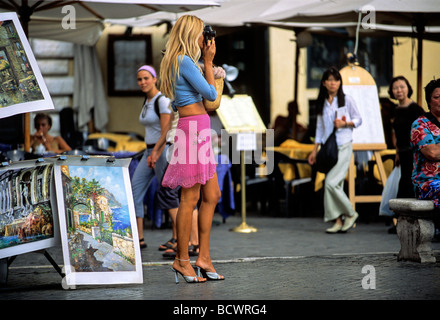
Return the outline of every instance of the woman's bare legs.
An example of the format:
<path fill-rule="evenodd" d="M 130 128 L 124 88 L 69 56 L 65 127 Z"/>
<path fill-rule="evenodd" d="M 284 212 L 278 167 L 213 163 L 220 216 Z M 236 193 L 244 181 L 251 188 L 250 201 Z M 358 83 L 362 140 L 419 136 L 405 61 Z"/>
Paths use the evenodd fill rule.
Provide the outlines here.
<path fill-rule="evenodd" d="M 189 245 L 196 246 L 200 245 L 199 244 L 198 229 L 198 210 L 196 209 L 193 210 L 192 225 L 192 229 L 191 229 Z M 198 249 L 194 249 L 195 252 L 193 253 L 198 253 Z"/>
<path fill-rule="evenodd" d="M 172 209 L 168 209 L 168 212 L 172 222 L 172 238 L 175 239 L 176 239 L 176 219 L 178 208 L 174 208 Z"/>
<path fill-rule="evenodd" d="M 146 245 L 146 242 L 143 240 L 142 239 L 144 238 L 143 234 L 144 220 L 145 219 L 136 217 L 137 226 L 139 239 L 140 243 L 140 245 Z"/>
<path fill-rule="evenodd" d="M 209 241 L 215 208 L 221 196 L 221 192 L 218 185 L 217 174 L 215 174 L 213 178 L 208 181 L 205 185 L 201 186 L 202 192 L 202 199 L 199 211 L 198 221 L 199 235 L 199 254 L 196 265 L 209 272 L 216 272 L 212 264 L 209 249 Z"/>
<path fill-rule="evenodd" d="M 190 188 L 182 188 L 180 203 L 176 219 L 177 243 L 177 249 L 176 258 L 173 264 L 173 268 L 186 276 L 196 276 L 195 272 L 190 263 L 188 249 L 188 245 L 192 227 L 192 222 L 193 212 L 200 196 L 200 184 L 197 184 Z M 202 278 L 199 278 L 199 281 L 206 281 Z"/>

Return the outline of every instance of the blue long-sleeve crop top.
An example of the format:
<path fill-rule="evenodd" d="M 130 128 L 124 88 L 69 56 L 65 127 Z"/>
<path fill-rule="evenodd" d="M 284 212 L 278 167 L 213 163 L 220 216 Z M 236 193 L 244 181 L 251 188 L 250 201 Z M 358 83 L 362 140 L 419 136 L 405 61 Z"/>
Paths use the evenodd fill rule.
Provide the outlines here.
<path fill-rule="evenodd" d="M 202 97 L 210 101 L 215 101 L 217 94 L 216 88 L 207 82 L 194 62 L 188 56 L 184 55 L 183 59 L 180 65 L 179 71 L 179 75 L 176 79 L 175 88 L 175 99 L 172 103 L 172 107 L 174 111 L 177 111 L 177 107 L 180 107 L 202 101 Z"/>

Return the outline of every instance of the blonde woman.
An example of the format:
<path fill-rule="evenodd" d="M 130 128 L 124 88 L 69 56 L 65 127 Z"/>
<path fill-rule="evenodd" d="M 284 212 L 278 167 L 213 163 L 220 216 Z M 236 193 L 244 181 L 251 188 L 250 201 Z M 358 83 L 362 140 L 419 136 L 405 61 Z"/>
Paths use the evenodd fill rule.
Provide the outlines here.
<path fill-rule="evenodd" d="M 177 251 L 173 266 L 176 282 L 178 284 L 178 274 L 182 275 L 186 282 L 203 282 L 207 280 L 224 280 L 223 276 L 219 275 L 212 264 L 209 249 L 209 240 L 214 210 L 221 195 L 218 183 L 214 158 L 210 138 L 210 119 L 204 106 L 202 99 L 214 101 L 217 97 L 213 69 L 213 59 L 216 52 L 215 39 L 205 41 L 203 33 L 204 27 L 203 21 L 194 16 L 186 15 L 179 18 L 171 31 L 165 54 L 161 63 L 160 74 L 161 81 L 160 86 L 161 91 L 172 100 L 172 108 L 179 113 L 179 120 L 177 126 L 173 153 L 162 183 L 163 186 L 174 188 L 181 186 L 181 197 L 176 220 L 177 242 Z M 199 254 L 195 265 L 199 272 L 197 276 L 190 263 L 188 247 L 192 221 L 192 213 L 201 195 L 198 219 L 199 239 Z M 205 69 L 204 76 L 198 64 L 202 51 Z"/>

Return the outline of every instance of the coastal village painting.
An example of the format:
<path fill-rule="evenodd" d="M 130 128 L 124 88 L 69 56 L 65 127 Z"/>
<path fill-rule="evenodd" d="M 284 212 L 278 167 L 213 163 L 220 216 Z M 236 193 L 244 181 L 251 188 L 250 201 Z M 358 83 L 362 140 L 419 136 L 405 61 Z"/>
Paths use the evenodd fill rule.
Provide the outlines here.
<path fill-rule="evenodd" d="M 61 185 L 60 192 L 62 192 L 63 209 L 64 213 L 60 212 L 60 223 L 67 280 L 68 284 L 86 284 L 123 282 L 117 274 L 137 273 L 137 276 L 129 276 L 129 278 L 137 278 L 137 282 L 142 281 L 142 276 L 139 247 L 131 193 L 127 191 L 127 179 L 128 169 L 119 166 L 109 165 L 69 165 L 60 165 Z M 91 159 L 86 162 L 94 161 Z"/>
<path fill-rule="evenodd" d="M 55 234 L 54 217 L 51 199 L 51 187 L 53 175 L 53 164 L 47 164 L 37 165 L 32 161 L 23 161 L 23 163 L 4 167 L 0 174 L 0 258 L 8 257 L 19 254 L 49 247 L 55 245 Z"/>

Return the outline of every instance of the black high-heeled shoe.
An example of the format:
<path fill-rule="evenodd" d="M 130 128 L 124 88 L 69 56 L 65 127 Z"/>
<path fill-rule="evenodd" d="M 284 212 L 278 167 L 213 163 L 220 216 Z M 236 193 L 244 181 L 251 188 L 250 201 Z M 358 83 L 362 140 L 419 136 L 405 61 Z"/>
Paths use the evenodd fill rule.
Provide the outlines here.
<path fill-rule="evenodd" d="M 142 239 L 139 239 L 140 248 L 143 249 L 143 248 L 147 248 L 147 244 L 145 243 L 144 238 L 140 238 Z M 144 242 L 143 244 L 141 243 Z"/>
<path fill-rule="evenodd" d="M 196 266 L 197 272 L 198 277 L 202 277 L 207 279 L 208 280 L 213 280 L 215 281 L 220 280 L 224 280 L 225 278 L 226 277 L 222 276 L 215 272 L 209 272 L 202 268 L 198 266 Z"/>

